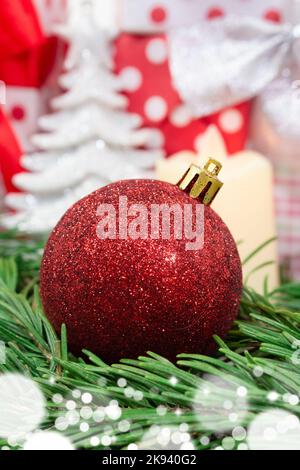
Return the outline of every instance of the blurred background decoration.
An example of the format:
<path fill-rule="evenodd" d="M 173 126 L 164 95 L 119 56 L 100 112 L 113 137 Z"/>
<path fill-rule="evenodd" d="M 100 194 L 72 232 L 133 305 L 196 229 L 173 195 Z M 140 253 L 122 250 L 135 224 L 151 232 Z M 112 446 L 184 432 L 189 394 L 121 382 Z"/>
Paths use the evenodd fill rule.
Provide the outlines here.
<path fill-rule="evenodd" d="M 7 84 L 7 101 L 0 113 L 0 161 L 6 197 L 6 207 L 13 210 L 2 219 L 6 227 L 16 226 L 26 233 L 39 233 L 51 228 L 69 205 L 95 188 L 121 178 L 159 177 L 168 181 L 176 165 L 203 158 L 204 153 L 216 149 L 225 159 L 225 167 L 232 160 L 227 193 L 219 197 L 221 207 L 215 208 L 226 220 L 237 241 L 245 241 L 241 245 L 242 256 L 276 234 L 273 204 L 273 178 L 270 163 L 275 171 L 275 192 L 280 261 L 288 276 L 300 279 L 300 162 L 298 154 L 300 134 L 300 92 L 296 53 L 294 63 L 284 63 L 275 82 L 267 83 L 257 99 L 248 99 L 217 110 L 212 114 L 199 117 L 183 98 L 170 66 L 169 31 L 184 27 L 200 27 L 233 15 L 261 20 L 273 27 L 300 23 L 300 2 L 295 0 L 172 0 L 17 0 L 13 2 L 2 0 L 0 15 L 0 79 Z M 256 286 L 268 274 L 272 288 L 277 285 L 277 248 L 274 243 L 260 263 L 266 266 L 249 277 L 249 282 Z M 205 75 L 205 63 L 198 63 L 198 73 Z M 253 230 L 245 230 L 246 219 Z M 250 265 L 246 275 L 255 267 Z M 211 142 L 207 146 L 207 134 Z"/>
<path fill-rule="evenodd" d="M 79 1 L 70 3 L 66 23 L 54 26 L 58 36 L 67 42 L 68 48 L 64 62 L 64 73 L 57 79 L 64 92 L 50 100 L 51 114 L 38 118 L 39 133 L 31 137 L 31 143 L 40 151 L 20 158 L 21 165 L 28 172 L 19 172 L 13 178 L 14 185 L 23 192 L 7 194 L 6 205 L 16 212 L 3 218 L 2 223 L 8 228 L 18 227 L 22 232 L 36 234 L 50 231 L 66 211 L 78 200 L 100 187 L 121 179 L 151 177 L 155 161 L 164 154 L 161 149 L 155 150 L 155 131 L 151 129 L 141 128 L 142 121 L 140 116 L 126 110 L 128 99 L 121 94 L 123 86 L 122 77 L 113 73 L 114 64 L 112 47 L 116 32 L 108 29 L 97 19 L 99 2 Z"/>

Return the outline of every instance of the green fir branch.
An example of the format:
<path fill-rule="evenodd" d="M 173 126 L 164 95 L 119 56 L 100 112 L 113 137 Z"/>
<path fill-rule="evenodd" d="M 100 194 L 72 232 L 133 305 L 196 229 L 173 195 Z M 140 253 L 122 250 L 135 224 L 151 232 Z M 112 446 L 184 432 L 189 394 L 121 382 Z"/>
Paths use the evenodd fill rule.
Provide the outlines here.
<path fill-rule="evenodd" d="M 203 405 L 198 393 L 205 386 L 211 386 L 211 376 L 218 380 L 213 386 L 215 398 L 235 400 L 237 386 L 247 389 L 247 412 L 239 424 L 246 427 L 255 415 L 273 406 L 292 412 L 300 417 L 300 404 L 291 404 L 287 398 L 291 394 L 299 395 L 300 377 L 297 352 L 300 342 L 300 284 L 287 284 L 263 296 L 245 287 L 241 304 L 240 317 L 226 340 L 215 337 L 219 350 L 216 357 L 193 354 L 180 354 L 176 365 L 152 352 L 137 359 L 122 359 L 119 364 L 108 365 L 90 351 L 83 351 L 82 358 L 75 358 L 69 353 L 66 326 L 62 326 L 60 339 L 44 315 L 38 291 L 38 272 L 41 258 L 42 242 L 10 238 L 5 234 L 0 241 L 0 338 L 6 345 L 6 363 L 0 365 L 0 373 L 17 372 L 30 376 L 41 388 L 47 400 L 48 415 L 41 428 L 53 430 L 58 420 L 66 415 L 66 401 L 73 399 L 79 408 L 81 400 L 72 397 L 72 391 L 78 390 L 92 394 L 93 400 L 90 406 L 94 413 L 109 405 L 113 401 L 119 404 L 121 415 L 115 420 L 106 415 L 96 421 L 91 417 L 84 420 L 89 426 L 85 432 L 79 429 L 79 423 L 69 426 L 64 432 L 78 448 L 92 449 L 91 438 L 97 435 L 99 442 L 94 449 L 112 448 L 123 449 L 141 440 L 151 426 L 178 426 L 183 423 L 187 424 L 196 449 L 213 449 L 219 446 L 225 433 L 214 433 L 208 430 L 202 418 L 213 420 L 218 419 L 218 425 L 222 428 L 222 416 L 215 417 L 211 409 L 203 408 L 202 413 L 195 413 L 194 408 Z M 52 401 L 55 394 L 62 394 L 63 402 L 59 404 Z M 275 403 L 269 399 L 270 392 L 276 392 L 278 396 Z M 204 446 L 199 440 L 204 436 L 209 437 L 209 443 Z M 111 439 L 109 446 L 101 439 L 110 435 Z M 229 383 L 230 387 L 224 387 L 224 383 Z M 1 441 L 0 446 L 7 444 Z M 16 256 L 12 258 L 15 249 Z"/>

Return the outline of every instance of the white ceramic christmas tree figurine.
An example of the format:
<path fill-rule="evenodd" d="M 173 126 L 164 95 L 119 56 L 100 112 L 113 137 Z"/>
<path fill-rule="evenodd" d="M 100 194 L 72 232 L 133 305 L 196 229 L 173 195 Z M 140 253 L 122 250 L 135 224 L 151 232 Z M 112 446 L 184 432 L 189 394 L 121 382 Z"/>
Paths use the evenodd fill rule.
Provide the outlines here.
<path fill-rule="evenodd" d="M 127 99 L 121 93 L 123 87 L 122 78 L 113 74 L 112 42 L 116 32 L 113 28 L 106 28 L 101 22 L 101 11 L 98 0 L 70 0 L 70 10 L 67 25 L 57 27 L 56 31 L 70 43 L 65 63 L 66 73 L 61 76 L 60 83 L 66 92 L 52 101 L 53 114 L 40 118 L 39 123 L 41 133 L 33 137 L 33 142 L 39 151 L 34 154 L 23 157 L 22 164 L 27 173 L 20 173 L 14 177 L 14 184 L 24 193 L 10 194 L 6 197 L 7 206 L 15 212 L 3 218 L 2 223 L 8 228 L 16 227 L 23 232 L 35 234 L 50 231 L 68 208 L 78 200 L 96 189 L 113 181 L 122 179 L 151 177 L 155 162 L 163 153 L 155 148 L 156 134 L 154 130 L 141 128 L 140 116 L 126 112 Z M 108 7 L 109 3 L 105 1 L 102 8 Z"/>

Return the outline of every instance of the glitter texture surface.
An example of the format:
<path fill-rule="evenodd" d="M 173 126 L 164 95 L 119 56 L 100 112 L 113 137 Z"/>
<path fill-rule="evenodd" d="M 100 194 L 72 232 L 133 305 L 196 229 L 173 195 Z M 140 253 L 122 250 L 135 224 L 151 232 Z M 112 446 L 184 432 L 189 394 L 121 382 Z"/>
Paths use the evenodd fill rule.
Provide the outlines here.
<path fill-rule="evenodd" d="M 41 295 L 46 314 L 56 330 L 60 331 L 61 324 L 66 322 L 70 347 L 73 352 L 78 354 L 84 348 L 91 350 L 107 362 L 112 362 L 124 357 L 131 358 L 152 351 L 171 359 L 180 353 L 212 353 L 214 349 L 213 333 L 225 337 L 238 313 L 242 289 L 242 273 L 241 264 L 235 243 L 228 229 L 216 213 L 209 207 L 205 207 L 205 248 L 195 251 L 186 251 L 186 240 L 175 240 L 173 234 L 169 240 L 131 240 L 102 240 L 97 237 L 96 230 L 99 219 L 97 208 L 104 203 L 114 204 L 118 216 L 119 196 L 127 196 L 129 204 L 142 204 L 149 208 L 151 204 L 201 204 L 174 186 L 163 182 L 147 180 L 132 180 L 115 183 L 99 190 L 80 201 L 68 211 L 54 230 L 47 244 L 41 268 Z"/>

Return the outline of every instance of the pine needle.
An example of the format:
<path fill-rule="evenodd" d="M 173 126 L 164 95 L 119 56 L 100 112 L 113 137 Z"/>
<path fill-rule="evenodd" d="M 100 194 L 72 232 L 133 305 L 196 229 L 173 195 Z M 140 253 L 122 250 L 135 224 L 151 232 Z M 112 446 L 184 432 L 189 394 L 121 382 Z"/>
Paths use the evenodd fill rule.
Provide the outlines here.
<path fill-rule="evenodd" d="M 223 436 L 231 435 L 231 431 L 220 433 L 208 430 L 194 409 L 204 404 L 198 393 L 205 387 L 213 385 L 214 398 L 234 400 L 237 388 L 242 387 L 247 390 L 247 412 L 239 424 L 246 427 L 255 415 L 275 405 L 269 401 L 270 392 L 277 392 L 276 407 L 293 413 L 300 418 L 300 406 L 298 402 L 292 406 L 287 397 L 291 394 L 298 396 L 300 388 L 300 329 L 300 284 L 289 283 L 263 296 L 245 286 L 241 306 L 240 317 L 226 340 L 215 337 L 219 350 L 215 357 L 193 354 L 180 354 L 176 365 L 152 352 L 135 360 L 125 359 L 118 364 L 108 365 L 93 353 L 85 350 L 80 358 L 73 357 L 68 349 L 67 331 L 66 326 L 62 325 L 60 339 L 44 315 L 38 289 L 39 269 L 42 251 L 42 241 L 27 241 L 5 233 L 0 240 L 0 339 L 6 346 L 6 364 L 0 364 L 0 372 L 18 372 L 31 377 L 41 388 L 47 400 L 48 416 L 42 427 L 44 429 L 53 429 L 58 419 L 66 417 L 66 403 L 71 400 L 79 411 L 82 407 L 80 393 L 90 393 L 94 399 L 90 405 L 92 416 L 84 418 L 84 422 L 88 424 L 88 431 L 83 432 L 80 427 L 81 419 L 75 423 L 70 422 L 64 432 L 78 448 L 85 449 L 123 449 L 141 440 L 153 425 L 173 427 L 186 423 L 195 447 L 200 450 L 204 448 L 213 449 L 219 446 Z M 214 410 L 206 406 L 205 417 L 218 426 L 222 425 L 221 418 L 214 415 Z M 113 419 L 105 410 L 117 402 L 121 412 Z M 59 404 L 53 402 L 52 397 L 58 393 L 62 395 L 64 401 Z M 204 446 L 200 441 L 201 436 L 209 436 L 209 443 Z M 91 438 L 95 436 L 100 437 L 93 447 Z M 103 436 L 110 437 L 109 445 Z M 0 445 L 8 445 L 2 440 Z M 79 396 L 73 393 L 79 390 Z"/>

